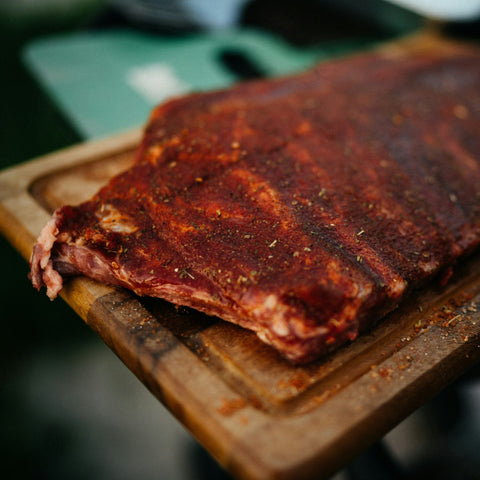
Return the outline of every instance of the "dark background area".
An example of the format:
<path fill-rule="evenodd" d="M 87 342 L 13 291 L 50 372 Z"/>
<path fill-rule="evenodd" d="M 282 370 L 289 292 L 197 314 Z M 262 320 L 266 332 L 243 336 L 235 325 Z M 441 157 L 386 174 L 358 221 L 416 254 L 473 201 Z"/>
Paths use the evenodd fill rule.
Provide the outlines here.
<path fill-rule="evenodd" d="M 101 342 L 63 301 L 50 302 L 45 295 L 35 292 L 27 279 L 28 265 L 4 238 L 0 235 L 0 258 L 2 269 L 0 284 L 2 314 L 1 337 L 0 455 L 2 470 L 17 479 L 94 478 L 126 478 L 133 474 L 142 479 L 173 478 L 165 469 L 143 465 L 130 468 L 127 463 L 131 457 L 121 458 L 121 454 L 136 444 L 144 448 L 144 456 L 136 454 L 137 461 L 146 461 L 163 449 L 169 450 L 149 434 L 143 439 L 123 439 L 122 435 L 142 435 L 148 428 L 139 415 L 163 408 L 146 392 L 133 395 L 128 390 L 143 389 Z M 19 54 L 29 41 L 50 33 L 90 29 L 105 29 L 118 26 L 153 29 L 151 25 L 138 25 L 108 7 L 77 11 L 75 15 L 56 16 L 54 11 L 48 18 L 11 21 L 5 17 L 0 22 L 1 68 L 0 165 L 2 169 L 77 143 L 80 138 L 22 65 Z M 473 371 L 434 400 L 423 411 L 423 420 L 437 440 L 421 461 L 409 466 L 408 475 L 392 458 L 381 443 L 351 464 L 344 478 L 429 478 L 434 475 L 438 479 L 463 478 L 480 479 L 480 462 L 472 452 L 480 449 L 479 430 L 465 427 L 474 421 L 475 405 L 467 405 L 461 389 L 475 387 L 478 376 Z M 365 11 L 346 14 L 333 7 L 331 2 L 265 0 L 250 2 L 242 16 L 241 24 L 272 30 L 298 46 L 349 36 L 386 38 L 399 34 L 406 25 L 420 25 L 422 21 L 402 11 L 395 11 L 393 17 L 386 14 L 380 18 Z M 178 478 L 227 478 L 185 433 L 179 459 L 188 458 L 193 467 L 178 464 Z M 449 25 L 444 28 L 453 35 L 467 36 L 476 42 L 480 39 L 479 22 Z M 96 430 L 81 429 L 89 413 L 68 412 L 68 408 L 86 400 L 94 421 L 97 414 Z M 180 33 L 162 25 L 159 30 L 174 35 Z M 120 408 L 113 400 L 127 396 Z M 116 462 L 122 467 L 124 475 L 112 465 Z M 153 420 L 162 428 L 163 417 Z M 170 426 L 174 435 L 178 434 L 176 427 Z M 108 412 L 113 420 L 104 420 Z"/>

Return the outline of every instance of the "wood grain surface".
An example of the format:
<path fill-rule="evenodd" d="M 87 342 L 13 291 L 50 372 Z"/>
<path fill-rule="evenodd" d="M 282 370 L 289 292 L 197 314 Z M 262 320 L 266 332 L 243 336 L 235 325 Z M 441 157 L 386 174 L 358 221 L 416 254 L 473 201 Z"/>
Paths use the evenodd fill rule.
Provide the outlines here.
<path fill-rule="evenodd" d="M 161 300 L 137 297 L 126 291 L 102 285 L 85 278 L 69 279 L 60 295 L 105 342 L 150 390 L 233 475 L 243 479 L 279 479 L 324 478 L 340 468 L 480 359 L 480 254 L 460 264 L 446 287 L 435 283 L 411 296 L 402 306 L 357 340 L 325 358 L 304 366 L 292 366 L 248 331 L 185 308 L 179 308 Z M 33 244 L 53 209 L 67 203 L 77 203 L 87 199 L 109 178 L 131 163 L 142 132 L 136 131 L 93 143 L 87 143 L 23 164 L 0 173 L 0 230 L 27 260 Z"/>

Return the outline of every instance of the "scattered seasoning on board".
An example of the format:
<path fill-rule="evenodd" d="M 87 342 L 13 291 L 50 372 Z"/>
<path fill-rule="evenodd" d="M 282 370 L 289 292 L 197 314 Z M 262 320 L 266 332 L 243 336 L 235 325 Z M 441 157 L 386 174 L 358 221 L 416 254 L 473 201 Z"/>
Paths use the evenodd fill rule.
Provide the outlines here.
<path fill-rule="evenodd" d="M 226 416 L 231 416 L 240 410 L 246 407 L 247 405 L 246 401 L 242 398 L 238 398 L 234 399 L 223 399 L 222 404 L 217 410 L 221 415 Z"/>

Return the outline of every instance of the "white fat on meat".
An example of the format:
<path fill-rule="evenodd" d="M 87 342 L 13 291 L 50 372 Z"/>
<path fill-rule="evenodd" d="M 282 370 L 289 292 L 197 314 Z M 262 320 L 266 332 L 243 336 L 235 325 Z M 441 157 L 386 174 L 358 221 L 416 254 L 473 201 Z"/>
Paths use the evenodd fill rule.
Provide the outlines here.
<path fill-rule="evenodd" d="M 95 215 L 99 221 L 100 225 L 104 230 L 118 233 L 129 234 L 133 233 L 138 230 L 138 226 L 135 223 L 133 218 L 125 213 L 118 210 L 117 208 L 110 204 L 102 204 L 101 208 L 95 212 Z"/>
<path fill-rule="evenodd" d="M 57 225 L 60 216 L 55 212 L 42 231 L 33 249 L 30 261 L 31 269 L 30 277 L 33 285 L 38 291 L 44 284 L 47 288 L 47 296 L 53 300 L 63 287 L 63 281 L 62 277 L 53 267 L 53 263 L 51 259 L 51 250 L 57 238 L 59 231 Z"/>

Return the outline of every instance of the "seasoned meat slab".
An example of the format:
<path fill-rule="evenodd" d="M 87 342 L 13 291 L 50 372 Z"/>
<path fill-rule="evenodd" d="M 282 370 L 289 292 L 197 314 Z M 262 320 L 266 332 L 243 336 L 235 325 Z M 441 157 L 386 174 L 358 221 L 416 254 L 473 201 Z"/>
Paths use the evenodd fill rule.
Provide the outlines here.
<path fill-rule="evenodd" d="M 349 340 L 394 308 L 412 290 L 437 275 L 446 275 L 457 258 L 472 251 L 480 240 L 480 54 L 474 50 L 455 49 L 455 54 L 418 52 L 403 56 L 376 51 L 326 63 L 296 76 L 245 83 L 227 90 L 189 95 L 161 105 L 152 112 L 133 167 L 115 177 L 90 200 L 78 206 L 65 206 L 56 210 L 35 245 L 31 261 L 31 279 L 36 289 L 45 286 L 51 299 L 61 290 L 64 277 L 82 274 L 107 283 L 131 289 L 135 294 L 159 297 L 215 315 L 255 331 L 259 337 L 294 362 L 307 362 Z"/>

